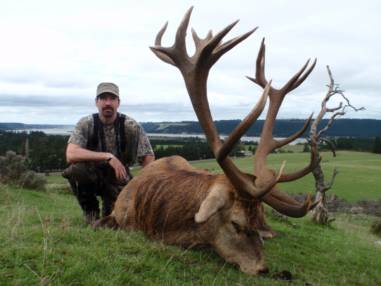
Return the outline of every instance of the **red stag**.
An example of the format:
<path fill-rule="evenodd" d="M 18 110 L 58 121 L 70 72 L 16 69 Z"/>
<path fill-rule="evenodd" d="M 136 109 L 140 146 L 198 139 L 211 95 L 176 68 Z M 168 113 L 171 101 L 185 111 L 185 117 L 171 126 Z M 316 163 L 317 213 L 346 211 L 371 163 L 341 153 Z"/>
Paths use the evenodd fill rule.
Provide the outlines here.
<path fill-rule="evenodd" d="M 264 73 L 265 45 L 263 41 L 257 58 L 255 78 L 249 78 L 264 89 L 263 93 L 259 101 L 246 118 L 241 122 L 223 143 L 220 138 L 212 118 L 207 97 L 207 78 L 210 69 L 222 55 L 253 33 L 255 29 L 241 36 L 222 43 L 224 37 L 237 22 L 233 23 L 214 36 L 209 32 L 205 39 L 200 39 L 192 29 L 192 33 L 196 48 L 194 55 L 189 57 L 186 50 L 185 38 L 192 8 L 186 14 L 177 31 L 174 45 L 170 47 L 161 47 L 161 39 L 166 29 L 167 23 L 158 33 L 152 51 L 163 61 L 177 67 L 181 72 L 195 112 L 207 138 L 209 144 L 224 174 L 213 174 L 207 171 L 195 169 L 183 157 L 175 156 L 160 159 L 147 166 L 126 186 L 117 199 L 113 213 L 109 216 L 97 222 L 96 226 L 106 226 L 142 230 L 151 238 L 162 240 L 166 243 L 185 247 L 210 246 L 227 261 L 238 265 L 243 272 L 250 274 L 257 274 L 267 272 L 262 247 L 262 237 L 272 236 L 272 231 L 266 226 L 262 201 L 282 214 L 293 217 L 302 217 L 315 206 L 309 197 L 301 204 L 278 189 L 276 183 L 297 180 L 310 172 L 314 167 L 316 159 L 316 150 L 312 150 L 310 164 L 298 172 L 287 174 L 282 173 L 283 165 L 278 173 L 267 167 L 266 160 L 268 154 L 298 138 L 308 127 L 311 117 L 307 121 L 302 130 L 283 140 L 275 140 L 272 135 L 277 114 L 285 95 L 300 85 L 314 68 L 316 60 L 308 69 L 309 62 L 280 89 L 273 88 Z M 269 107 L 258 147 L 255 153 L 254 174 L 245 173 L 238 169 L 228 155 L 240 138 L 256 120 L 263 110 L 269 96 Z"/>

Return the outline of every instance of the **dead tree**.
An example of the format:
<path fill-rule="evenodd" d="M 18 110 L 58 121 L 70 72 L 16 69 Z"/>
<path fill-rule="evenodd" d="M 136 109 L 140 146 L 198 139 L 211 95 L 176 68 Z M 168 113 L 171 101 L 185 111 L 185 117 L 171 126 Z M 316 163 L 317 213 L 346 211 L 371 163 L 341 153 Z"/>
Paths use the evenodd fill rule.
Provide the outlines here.
<path fill-rule="evenodd" d="M 320 111 L 318 115 L 311 125 L 309 140 L 311 147 L 317 150 L 318 145 L 325 142 L 330 148 L 334 157 L 336 156 L 335 147 L 331 141 L 324 137 L 325 132 L 331 127 L 336 118 L 345 115 L 348 108 L 357 111 L 364 110 L 364 107 L 358 108 L 354 107 L 344 93 L 334 81 L 330 68 L 327 65 L 327 69 L 330 81 L 329 85 L 327 85 L 328 89 L 327 93 L 322 102 Z M 313 221 L 319 224 L 328 224 L 331 220 L 328 213 L 326 193 L 331 188 L 338 173 L 337 168 L 334 169 L 331 179 L 327 182 L 321 165 L 321 157 L 319 153 L 317 159 L 318 161 L 315 168 L 312 172 L 315 180 L 315 190 L 316 194 L 315 201 L 317 205 L 313 212 Z M 328 101 L 335 95 L 341 96 L 345 103 L 340 102 L 339 106 L 332 108 L 328 108 L 327 105 Z M 332 114 L 326 125 L 319 130 L 318 125 L 327 113 Z"/>

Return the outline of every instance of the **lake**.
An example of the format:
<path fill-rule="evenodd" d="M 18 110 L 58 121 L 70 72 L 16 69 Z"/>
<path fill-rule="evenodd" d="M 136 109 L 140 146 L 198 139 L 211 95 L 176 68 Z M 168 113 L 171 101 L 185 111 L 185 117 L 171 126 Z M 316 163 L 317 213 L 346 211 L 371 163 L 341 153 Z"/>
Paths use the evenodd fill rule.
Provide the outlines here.
<path fill-rule="evenodd" d="M 33 129 L 11 130 L 17 132 L 36 132 L 38 131 L 53 135 L 70 135 L 75 127 L 73 126 L 64 126 L 66 127 L 52 128 Z M 184 134 L 156 133 L 146 133 L 151 138 L 192 138 L 192 137 L 205 139 L 205 134 Z M 240 141 L 247 142 L 259 142 L 260 137 L 250 136 L 243 136 Z M 300 143 L 305 143 L 307 139 L 303 138 L 298 138 L 290 144 L 293 145 Z M 228 137 L 228 135 L 221 135 L 221 138 L 224 139 Z M 282 138 L 274 138 L 277 139 L 284 139 Z"/>

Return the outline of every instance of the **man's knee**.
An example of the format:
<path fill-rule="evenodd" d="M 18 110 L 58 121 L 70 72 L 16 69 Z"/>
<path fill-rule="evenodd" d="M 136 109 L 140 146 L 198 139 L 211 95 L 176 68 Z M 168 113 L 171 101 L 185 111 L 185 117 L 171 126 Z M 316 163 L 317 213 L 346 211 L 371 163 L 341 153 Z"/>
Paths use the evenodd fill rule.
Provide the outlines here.
<path fill-rule="evenodd" d="M 79 184 L 86 184 L 84 185 L 93 184 L 97 184 L 98 178 L 98 173 L 93 163 L 89 162 L 79 162 L 77 163 L 71 164 L 70 166 L 63 171 L 62 176 L 70 181 L 74 181 L 78 183 Z"/>

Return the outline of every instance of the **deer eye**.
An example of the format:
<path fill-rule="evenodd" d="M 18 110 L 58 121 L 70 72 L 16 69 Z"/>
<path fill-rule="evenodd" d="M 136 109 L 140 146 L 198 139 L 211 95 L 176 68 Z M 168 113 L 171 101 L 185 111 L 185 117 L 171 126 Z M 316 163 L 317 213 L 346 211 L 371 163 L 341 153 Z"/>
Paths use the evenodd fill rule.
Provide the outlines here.
<path fill-rule="evenodd" d="M 237 223 L 233 221 L 230 223 L 232 224 L 234 228 L 237 233 L 241 233 L 243 230 L 241 226 Z"/>

